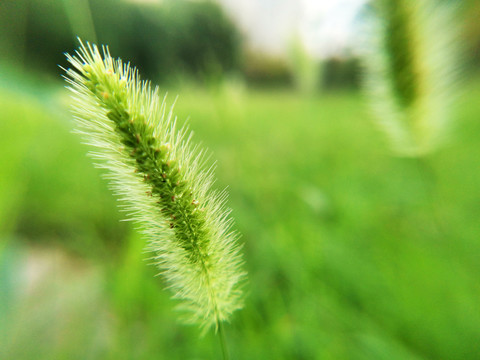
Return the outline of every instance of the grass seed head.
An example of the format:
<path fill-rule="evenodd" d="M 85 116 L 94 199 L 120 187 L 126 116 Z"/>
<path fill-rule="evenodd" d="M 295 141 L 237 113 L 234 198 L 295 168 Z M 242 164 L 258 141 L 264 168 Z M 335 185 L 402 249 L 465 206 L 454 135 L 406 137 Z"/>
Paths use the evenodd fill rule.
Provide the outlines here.
<path fill-rule="evenodd" d="M 213 175 L 205 166 L 205 157 L 189 143 L 191 138 L 184 127 L 178 130 L 171 110 L 167 113 L 165 100 L 160 99 L 158 88 L 153 89 L 149 82 L 141 81 L 136 69 L 118 59 L 112 58 L 107 47 L 103 47 L 101 52 L 95 45 L 80 42 L 81 46 L 74 56 L 66 55 L 73 68 L 66 70 L 66 78 L 73 95 L 73 111 L 79 132 L 84 136 L 85 141 L 96 149 L 93 157 L 100 167 L 107 171 L 114 192 L 123 202 L 130 218 L 139 223 L 149 243 L 148 247 L 154 254 L 153 258 L 184 314 L 183 319 L 190 323 L 198 324 L 204 329 L 218 326 L 219 322 L 227 320 L 234 311 L 242 307 L 242 284 L 245 276 L 236 233 L 232 229 L 225 203 L 225 195 L 212 190 Z M 202 211 L 197 211 L 198 204 L 202 204 Z"/>

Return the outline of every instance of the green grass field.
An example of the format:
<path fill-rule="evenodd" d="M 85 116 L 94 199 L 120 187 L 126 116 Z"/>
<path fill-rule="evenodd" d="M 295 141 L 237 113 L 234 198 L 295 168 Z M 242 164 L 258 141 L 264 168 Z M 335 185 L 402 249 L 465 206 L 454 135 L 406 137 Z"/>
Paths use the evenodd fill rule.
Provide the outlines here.
<path fill-rule="evenodd" d="M 479 228 L 480 208 L 480 78 L 467 84 L 456 113 L 449 143 L 424 162 L 393 157 L 383 135 L 374 127 L 360 93 L 342 92 L 305 96 L 286 90 L 248 90 L 232 83 L 209 91 L 187 86 L 171 92 L 167 99 L 171 104 L 179 94 L 175 109 L 181 124 L 187 117 L 196 139 L 210 149 L 217 162 L 217 188 L 228 188 L 237 230 L 241 233 L 248 274 L 246 305 L 226 328 L 231 359 L 480 359 L 480 256 Z M 201 339 L 198 329 L 177 324 L 173 302 L 143 250 L 143 243 L 123 217 L 99 172 L 85 155 L 88 150 L 72 132 L 73 123 L 68 112 L 68 93 L 61 85 L 44 88 L 34 85 L 12 89 L 3 82 L 0 93 L 0 237 L 0 359 L 221 359 L 218 339 L 211 333 Z"/>

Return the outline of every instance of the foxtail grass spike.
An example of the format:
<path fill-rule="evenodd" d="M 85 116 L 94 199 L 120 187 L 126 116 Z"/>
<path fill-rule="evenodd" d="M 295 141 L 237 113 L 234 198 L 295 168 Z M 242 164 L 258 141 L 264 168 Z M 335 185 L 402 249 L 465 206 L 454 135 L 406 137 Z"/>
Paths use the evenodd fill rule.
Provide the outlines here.
<path fill-rule="evenodd" d="M 375 8 L 379 16 L 372 29 L 368 43 L 368 48 L 364 55 L 364 82 L 377 121 L 390 139 L 394 151 L 401 156 L 423 156 L 437 149 L 449 132 L 451 110 L 458 93 L 457 83 L 459 78 L 460 60 L 457 37 L 459 32 L 455 19 L 455 10 L 451 5 L 435 0 L 374 0 Z"/>
<path fill-rule="evenodd" d="M 99 167 L 105 170 L 113 191 L 121 200 L 122 206 L 129 218 L 139 224 L 148 241 L 148 249 L 153 253 L 153 258 L 183 313 L 182 319 L 189 323 L 197 324 L 205 331 L 213 326 L 216 330 L 222 321 L 228 320 L 231 314 L 242 307 L 242 295 L 241 284 L 245 276 L 236 233 L 231 230 L 232 220 L 225 206 L 226 193 L 212 190 L 213 176 L 213 167 L 206 168 L 207 158 L 203 150 L 191 144 L 191 135 L 186 127 L 178 129 L 172 108 L 167 109 L 166 101 L 160 97 L 158 87 L 153 89 L 149 82 L 141 81 L 136 69 L 118 59 L 114 60 L 110 55 L 107 47 L 103 47 L 101 52 L 95 45 L 80 42 L 81 46 L 74 56 L 66 55 L 73 68 L 66 70 L 66 79 L 73 94 L 73 111 L 78 131 L 86 142 L 96 149 L 91 154 Z"/>

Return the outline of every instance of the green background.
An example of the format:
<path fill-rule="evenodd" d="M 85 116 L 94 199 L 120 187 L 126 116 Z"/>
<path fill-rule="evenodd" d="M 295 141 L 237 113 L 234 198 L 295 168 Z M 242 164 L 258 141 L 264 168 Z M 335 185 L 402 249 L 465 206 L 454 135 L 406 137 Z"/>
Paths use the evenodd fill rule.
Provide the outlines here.
<path fill-rule="evenodd" d="M 449 141 L 430 157 L 420 160 L 393 157 L 384 135 L 374 125 L 364 97 L 357 88 L 345 87 L 331 91 L 301 92 L 292 86 L 250 85 L 241 75 L 229 76 L 206 70 L 199 76 L 181 72 L 180 80 L 160 87 L 169 93 L 166 102 L 173 103 L 178 93 L 175 110 L 181 124 L 187 120 L 195 134 L 194 139 L 209 149 L 217 163 L 217 189 L 228 187 L 236 230 L 240 231 L 248 278 L 244 309 L 235 313 L 225 330 L 231 359 L 480 359 L 480 252 L 479 233 L 480 203 L 480 76 L 471 69 L 462 84 L 462 92 L 452 118 Z M 212 332 L 201 338 L 198 328 L 179 325 L 170 294 L 143 249 L 143 241 L 119 211 L 107 183 L 86 155 L 89 150 L 72 131 L 75 125 L 68 111 L 70 100 L 58 71 L 53 77 L 45 70 L 16 65 L 3 61 L 0 72 L 0 359 L 221 359 L 220 344 Z"/>

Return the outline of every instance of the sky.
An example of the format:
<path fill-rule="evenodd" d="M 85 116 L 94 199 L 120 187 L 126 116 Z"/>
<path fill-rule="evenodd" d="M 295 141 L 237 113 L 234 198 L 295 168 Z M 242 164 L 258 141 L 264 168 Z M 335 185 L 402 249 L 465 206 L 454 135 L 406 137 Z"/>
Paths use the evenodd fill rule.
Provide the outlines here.
<path fill-rule="evenodd" d="M 351 49 L 355 50 L 358 40 L 356 36 L 358 32 L 359 19 L 358 15 L 360 10 L 368 0 L 233 0 L 216 0 L 223 5 L 227 12 L 240 27 L 250 47 L 254 50 L 284 56 L 290 43 L 296 39 L 300 40 L 309 53 L 317 58 L 340 56 L 348 54 Z"/>

